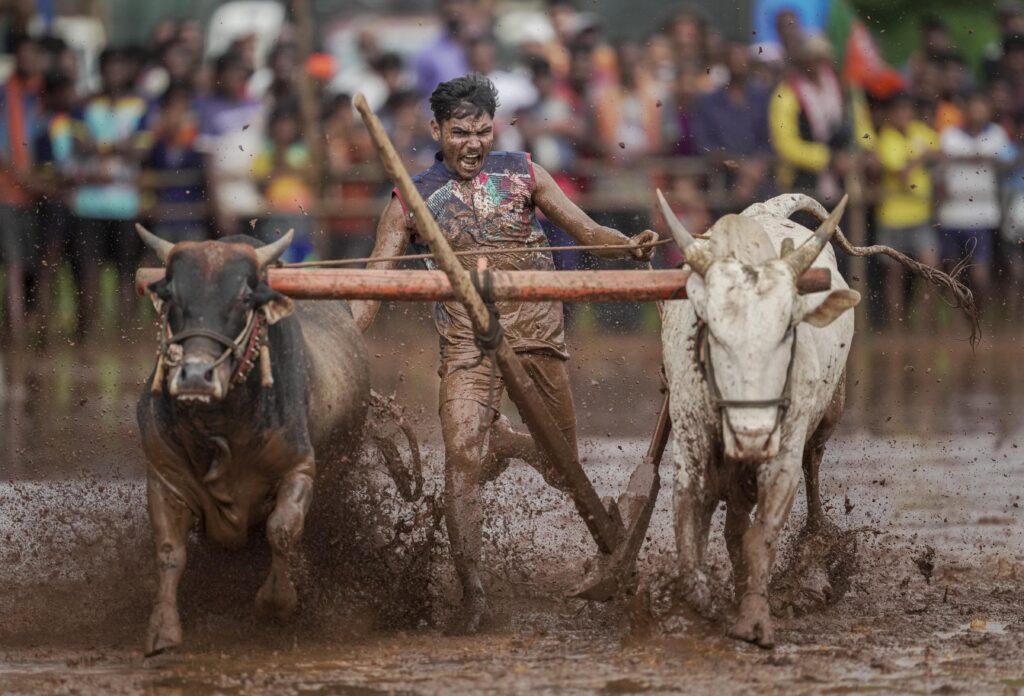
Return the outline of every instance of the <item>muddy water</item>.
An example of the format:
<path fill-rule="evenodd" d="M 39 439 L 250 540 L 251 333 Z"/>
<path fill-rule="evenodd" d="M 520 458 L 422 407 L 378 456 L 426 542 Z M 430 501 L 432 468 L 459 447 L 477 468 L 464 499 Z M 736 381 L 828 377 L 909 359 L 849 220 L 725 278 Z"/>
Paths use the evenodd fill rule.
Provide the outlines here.
<path fill-rule="evenodd" d="M 709 623 L 686 615 L 664 601 L 661 592 L 672 566 L 670 495 L 663 489 L 641 557 L 642 591 L 630 601 L 601 605 L 566 599 L 593 544 L 570 506 L 531 470 L 515 465 L 487 491 L 486 565 L 495 618 L 480 637 L 447 637 L 441 631 L 457 598 L 442 534 L 435 545 L 414 534 L 395 535 L 396 520 L 426 520 L 423 510 L 399 500 L 372 453 L 366 453 L 364 477 L 345 480 L 343 491 L 319 491 L 300 577 L 300 613 L 288 624 L 263 623 L 253 617 L 252 600 L 270 561 L 258 529 L 244 550 L 228 553 L 194 542 L 180 596 L 186 644 L 175 654 L 144 660 L 139 650 L 154 586 L 133 403 L 152 354 L 145 340 L 17 359 L 5 355 L 6 395 L 0 414 L 0 693 L 479 693 L 761 692 L 766 693 L 1016 693 L 1024 688 L 1024 533 L 1019 504 L 1024 491 L 1024 378 L 1019 340 L 1005 336 L 973 352 L 952 337 L 858 337 L 851 362 L 848 410 L 822 465 L 822 484 L 832 519 L 857 532 L 858 556 L 848 595 L 835 606 L 803 616 L 778 619 L 778 649 L 768 653 L 724 638 L 731 616 L 720 518 L 711 532 L 710 562 L 720 590 L 720 615 Z M 579 340 L 572 364 L 587 468 L 603 494 L 618 493 L 643 450 L 657 407 L 658 339 L 651 335 Z M 377 389 L 395 393 L 412 412 L 425 445 L 427 476 L 436 488 L 441 466 L 436 419 L 435 341 L 426 318 L 381 323 L 370 337 Z M 787 544 L 804 516 L 798 499 Z"/>

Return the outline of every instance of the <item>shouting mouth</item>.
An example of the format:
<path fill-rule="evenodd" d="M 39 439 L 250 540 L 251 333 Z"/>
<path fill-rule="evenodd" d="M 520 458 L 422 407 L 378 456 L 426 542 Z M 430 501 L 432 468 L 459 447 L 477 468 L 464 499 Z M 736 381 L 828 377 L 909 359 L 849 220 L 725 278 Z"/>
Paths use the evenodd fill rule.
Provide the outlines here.
<path fill-rule="evenodd" d="M 465 155 L 460 158 L 459 162 L 465 170 L 473 171 L 479 167 L 481 160 L 480 154 L 473 154 L 471 155 Z"/>

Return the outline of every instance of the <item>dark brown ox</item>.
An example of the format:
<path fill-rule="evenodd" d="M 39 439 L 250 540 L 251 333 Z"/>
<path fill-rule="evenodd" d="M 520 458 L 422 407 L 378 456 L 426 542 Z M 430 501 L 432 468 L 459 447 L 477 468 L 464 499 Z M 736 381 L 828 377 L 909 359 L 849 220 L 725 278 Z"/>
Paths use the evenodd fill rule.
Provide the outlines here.
<path fill-rule="evenodd" d="M 282 619 L 292 613 L 298 603 L 290 569 L 312 496 L 317 461 L 335 463 L 357 451 L 370 396 L 368 363 L 364 342 L 345 301 L 294 302 L 267 286 L 265 269 L 286 250 L 292 233 L 267 246 L 247 236 L 226 237 L 223 241 L 171 244 L 139 228 L 139 234 L 166 266 L 165 277 L 147 288 L 163 321 L 160 357 L 138 403 L 138 420 L 148 464 L 148 502 L 157 555 L 159 587 L 145 642 L 145 654 L 154 654 L 180 644 L 182 637 L 176 590 L 186 564 L 186 538 L 198 521 L 209 539 L 228 548 L 242 545 L 252 524 L 265 518 L 272 559 L 269 575 L 255 598 L 259 612 Z"/>

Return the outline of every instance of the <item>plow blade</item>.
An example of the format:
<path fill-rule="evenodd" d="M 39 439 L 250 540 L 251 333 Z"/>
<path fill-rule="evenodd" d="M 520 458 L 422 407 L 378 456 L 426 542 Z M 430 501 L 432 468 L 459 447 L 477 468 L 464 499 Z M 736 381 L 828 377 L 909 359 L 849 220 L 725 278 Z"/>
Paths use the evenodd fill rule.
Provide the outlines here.
<path fill-rule="evenodd" d="M 615 515 L 622 520 L 625 531 L 618 545 L 611 554 L 600 554 L 593 560 L 586 578 L 569 597 L 600 601 L 607 601 L 635 589 L 637 584 L 636 561 L 647 532 L 660 488 L 659 466 L 670 435 L 669 398 L 666 394 L 658 417 L 658 421 L 647 452 L 642 461 L 633 472 L 626 489 L 612 505 Z"/>

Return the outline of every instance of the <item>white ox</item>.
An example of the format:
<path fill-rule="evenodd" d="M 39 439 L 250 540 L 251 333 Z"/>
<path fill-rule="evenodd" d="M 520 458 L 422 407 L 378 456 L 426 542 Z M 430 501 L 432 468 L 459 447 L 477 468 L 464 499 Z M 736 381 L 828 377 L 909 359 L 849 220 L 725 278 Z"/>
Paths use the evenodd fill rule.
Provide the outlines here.
<path fill-rule="evenodd" d="M 703 614 L 710 610 L 711 598 L 703 565 L 711 518 L 720 500 L 727 501 L 725 534 L 739 609 L 732 635 L 768 648 L 775 644 L 768 600 L 768 585 L 779 533 L 788 518 L 803 468 L 808 496 L 808 529 L 826 523 L 818 492 L 818 470 L 825 444 L 840 417 L 845 394 L 845 366 L 854 329 L 853 307 L 861 300 L 839 274 L 830 241 L 846 200 L 829 217 L 819 203 L 803 195 L 785 195 L 749 207 L 740 215 L 723 216 L 711 229 L 709 241 L 696 241 L 672 213 L 659 192 L 662 211 L 692 270 L 687 286 L 688 300 L 665 303 L 662 335 L 677 469 L 674 493 L 675 529 L 679 568 L 679 587 L 686 601 Z M 796 281 L 811 266 L 831 270 L 831 290 L 799 296 Z M 815 233 L 787 218 L 800 209 L 826 219 Z"/>

